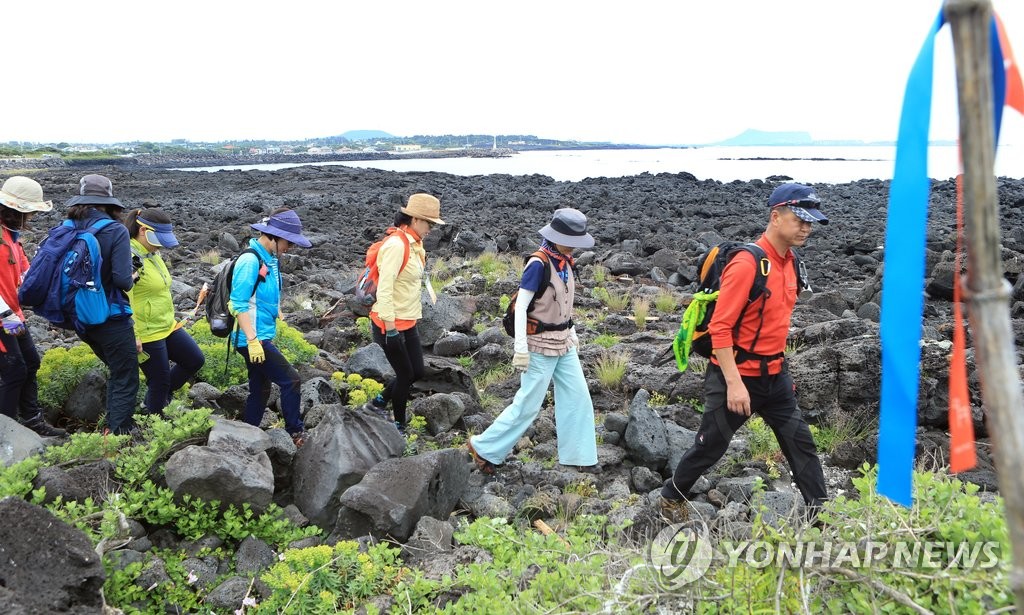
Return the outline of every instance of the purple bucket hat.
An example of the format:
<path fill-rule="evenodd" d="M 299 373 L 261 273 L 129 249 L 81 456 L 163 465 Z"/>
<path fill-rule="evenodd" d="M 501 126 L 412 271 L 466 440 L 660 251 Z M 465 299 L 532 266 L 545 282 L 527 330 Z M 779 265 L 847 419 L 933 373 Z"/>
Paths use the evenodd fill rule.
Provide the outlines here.
<path fill-rule="evenodd" d="M 302 235 L 302 224 L 297 214 L 291 210 L 286 210 L 262 219 L 259 223 L 252 224 L 251 228 L 275 237 L 279 237 L 303 248 L 310 248 L 312 245 L 309 239 Z"/>

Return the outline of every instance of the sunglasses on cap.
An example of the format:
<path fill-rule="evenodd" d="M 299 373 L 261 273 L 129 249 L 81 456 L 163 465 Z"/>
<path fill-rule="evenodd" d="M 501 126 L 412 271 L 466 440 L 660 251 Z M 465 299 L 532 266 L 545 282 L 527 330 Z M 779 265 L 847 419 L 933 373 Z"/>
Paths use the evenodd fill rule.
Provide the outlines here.
<path fill-rule="evenodd" d="M 794 199 L 778 203 L 772 206 L 772 208 L 787 206 L 794 206 L 806 208 L 811 208 L 816 209 L 820 207 L 820 200 L 802 199 Z"/>

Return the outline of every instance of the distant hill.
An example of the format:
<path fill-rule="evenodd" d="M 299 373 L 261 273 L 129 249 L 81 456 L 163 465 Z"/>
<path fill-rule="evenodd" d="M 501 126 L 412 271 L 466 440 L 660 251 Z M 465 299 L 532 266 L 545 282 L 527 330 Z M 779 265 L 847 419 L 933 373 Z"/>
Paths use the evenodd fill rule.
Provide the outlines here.
<path fill-rule="evenodd" d="M 393 138 L 393 135 L 383 131 L 375 130 L 352 130 L 344 133 L 340 136 L 351 141 L 361 141 L 377 139 L 386 139 Z"/>
<path fill-rule="evenodd" d="M 801 131 L 777 131 L 777 132 L 748 129 L 738 136 L 715 143 L 712 145 L 745 146 L 786 145 L 810 145 L 814 144 L 809 132 Z"/>

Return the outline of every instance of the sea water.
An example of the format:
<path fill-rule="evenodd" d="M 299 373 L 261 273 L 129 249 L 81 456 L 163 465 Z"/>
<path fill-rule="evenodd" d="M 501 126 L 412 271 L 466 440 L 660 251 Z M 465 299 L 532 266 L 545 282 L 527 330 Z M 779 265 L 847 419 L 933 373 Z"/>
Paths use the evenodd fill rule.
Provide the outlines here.
<path fill-rule="evenodd" d="M 810 183 L 840 183 L 864 179 L 892 179 L 895 160 L 895 146 L 723 146 L 613 150 L 528 151 L 501 158 L 401 158 L 397 159 L 314 163 L 243 165 L 179 169 L 193 171 L 245 170 L 273 170 L 308 165 L 343 166 L 405 172 L 441 172 L 464 176 L 496 174 L 525 175 L 537 174 L 549 176 L 557 181 L 579 181 L 586 178 L 631 176 L 646 173 L 690 173 L 698 178 L 725 181 L 763 179 L 773 176 L 787 176 L 796 181 Z M 958 173 L 958 151 L 956 145 L 934 145 L 929 147 L 928 176 L 937 179 L 949 179 Z M 1017 178 L 1024 178 L 1024 146 L 1005 145 L 1000 147 L 996 160 L 996 175 Z"/>

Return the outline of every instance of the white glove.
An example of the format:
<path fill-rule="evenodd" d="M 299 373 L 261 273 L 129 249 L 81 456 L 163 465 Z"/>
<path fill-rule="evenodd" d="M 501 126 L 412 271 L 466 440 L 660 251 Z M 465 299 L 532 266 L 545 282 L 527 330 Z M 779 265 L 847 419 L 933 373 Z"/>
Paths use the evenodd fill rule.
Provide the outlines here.
<path fill-rule="evenodd" d="M 529 353 L 515 352 L 512 361 L 512 366 L 516 369 L 524 372 L 528 369 L 530 358 Z"/>

